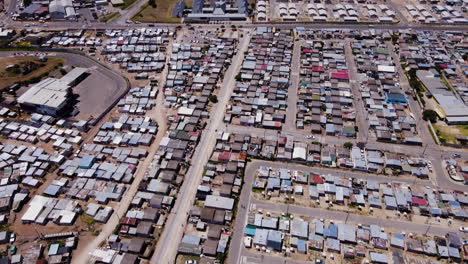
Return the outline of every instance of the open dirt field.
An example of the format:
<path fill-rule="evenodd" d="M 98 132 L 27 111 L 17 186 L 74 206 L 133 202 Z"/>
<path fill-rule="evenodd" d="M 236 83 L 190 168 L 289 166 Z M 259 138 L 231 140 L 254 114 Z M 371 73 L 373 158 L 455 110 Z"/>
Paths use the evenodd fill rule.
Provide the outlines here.
<path fill-rule="evenodd" d="M 40 62 L 38 58 L 30 57 L 2 57 L 0 60 L 0 89 L 5 88 L 17 82 L 26 81 L 32 78 L 40 76 L 45 73 L 52 71 L 56 67 L 64 63 L 64 59 L 54 58 L 50 58 L 45 62 Z M 22 67 L 29 65 L 34 65 L 35 69 L 28 73 L 23 75 L 21 72 Z M 19 67 L 15 69 L 6 70 L 9 65 L 18 65 Z"/>

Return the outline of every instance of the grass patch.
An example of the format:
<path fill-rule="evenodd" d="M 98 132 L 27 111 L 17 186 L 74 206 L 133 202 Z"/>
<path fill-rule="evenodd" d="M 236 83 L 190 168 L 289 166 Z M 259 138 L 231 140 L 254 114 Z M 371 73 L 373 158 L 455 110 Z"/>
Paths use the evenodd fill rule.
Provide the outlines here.
<path fill-rule="evenodd" d="M 264 190 L 256 188 L 253 188 L 252 186 L 252 191 L 253 193 L 257 193 L 261 194 Z"/>
<path fill-rule="evenodd" d="M 439 138 L 443 138 L 445 142 L 450 143 L 456 143 L 456 136 L 468 136 L 468 125 L 449 126 L 439 125 L 433 125 L 436 131 L 436 133 Z"/>
<path fill-rule="evenodd" d="M 114 6 L 123 10 L 127 9 L 131 7 L 136 4 L 137 0 L 124 0 L 123 3 L 123 4 L 116 5 Z"/>
<path fill-rule="evenodd" d="M 6 88 L 10 86 L 15 83 L 23 82 L 40 76 L 55 69 L 57 67 L 64 64 L 64 60 L 56 58 L 50 58 L 45 62 L 39 62 L 38 58 L 32 57 L 5 57 L 0 59 L 0 88 Z M 31 67 L 31 71 L 23 75 L 21 72 L 22 67 L 27 66 Z M 18 65 L 20 68 L 7 70 L 6 67 L 10 65 Z"/>
<path fill-rule="evenodd" d="M 437 135 L 434 134 L 433 130 L 432 130 L 430 125 L 428 125 L 428 130 L 432 137 L 435 143 L 439 142 L 437 140 Z"/>
<path fill-rule="evenodd" d="M 176 1 L 172 0 L 156 0 L 156 7 L 154 8 L 147 3 L 143 5 L 141 9 L 132 19 L 132 20 L 141 22 L 146 23 L 177 23 L 181 22 L 181 18 L 176 18 L 172 17 L 172 11 L 174 4 L 175 6 Z"/>
<path fill-rule="evenodd" d="M 102 22 L 111 22 L 119 17 L 120 17 L 120 13 L 118 12 L 114 12 L 107 14 L 99 18 L 99 21 Z"/>

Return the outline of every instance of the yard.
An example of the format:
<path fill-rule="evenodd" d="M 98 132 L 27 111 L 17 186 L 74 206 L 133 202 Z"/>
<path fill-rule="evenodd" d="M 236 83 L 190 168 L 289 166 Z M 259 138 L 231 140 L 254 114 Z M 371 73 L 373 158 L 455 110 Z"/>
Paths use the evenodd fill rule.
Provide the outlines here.
<path fill-rule="evenodd" d="M 434 127 L 438 136 L 443 140 L 441 140 L 442 142 L 445 138 L 445 142 L 450 143 L 456 143 L 456 136 L 468 136 L 468 125 L 451 126 L 439 125 L 434 125 Z"/>
<path fill-rule="evenodd" d="M 103 16 L 99 19 L 101 23 L 102 22 L 106 22 L 108 23 L 113 21 L 119 17 L 120 17 L 120 13 L 118 12 L 111 12 L 113 13 L 109 13 Z"/>
<path fill-rule="evenodd" d="M 0 59 L 0 89 L 6 88 L 15 83 L 28 81 L 46 74 L 63 65 L 64 61 L 62 59 L 54 58 L 50 58 L 45 62 L 40 62 L 37 58 L 31 57 L 4 57 Z"/>
<path fill-rule="evenodd" d="M 133 18 L 133 20 L 145 23 L 179 23 L 181 20 L 181 18 L 176 18 L 172 17 L 172 11 L 173 7 L 178 0 L 156 0 L 156 8 L 151 7 L 149 4 L 145 4 L 142 8 L 139 13 L 136 14 Z M 192 5 L 192 0 L 186 1 L 187 8 Z"/>

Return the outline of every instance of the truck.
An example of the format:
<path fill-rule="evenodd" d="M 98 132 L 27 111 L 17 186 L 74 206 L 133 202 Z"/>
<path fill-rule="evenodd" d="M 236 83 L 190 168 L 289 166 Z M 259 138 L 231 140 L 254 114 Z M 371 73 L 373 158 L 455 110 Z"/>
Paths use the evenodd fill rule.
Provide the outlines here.
<path fill-rule="evenodd" d="M 244 238 L 244 246 L 247 248 L 251 248 L 252 246 L 252 238 L 248 236 Z"/>

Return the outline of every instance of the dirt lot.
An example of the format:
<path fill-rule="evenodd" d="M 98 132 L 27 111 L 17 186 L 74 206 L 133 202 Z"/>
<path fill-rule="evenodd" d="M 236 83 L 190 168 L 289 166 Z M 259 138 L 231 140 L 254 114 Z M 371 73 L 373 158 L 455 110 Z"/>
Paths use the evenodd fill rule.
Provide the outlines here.
<path fill-rule="evenodd" d="M 177 1 L 167 0 L 158 0 L 156 9 L 146 4 L 144 5 L 139 13 L 136 14 L 133 18 L 133 20 L 142 22 L 147 23 L 153 23 L 157 22 L 166 23 L 178 23 L 182 20 L 179 18 L 172 18 L 172 10 L 174 5 Z M 193 1 L 189 0 L 191 1 L 186 1 L 186 5 L 191 6 Z"/>
<path fill-rule="evenodd" d="M 55 58 L 50 58 L 45 62 L 40 62 L 37 58 L 31 57 L 0 57 L 0 88 L 2 89 L 7 87 L 17 82 L 26 81 L 32 78 L 37 77 L 52 70 L 65 62 L 63 59 Z M 29 64 L 34 64 L 37 68 L 28 73 L 24 75 L 20 72 L 22 67 Z M 18 65 L 19 68 L 6 71 L 6 67 L 10 65 Z"/>
<path fill-rule="evenodd" d="M 448 143 L 452 143 L 456 144 L 456 136 L 468 136 L 468 125 L 451 126 L 441 125 L 434 125 L 437 134 L 441 140 L 442 141 L 444 140 Z"/>

